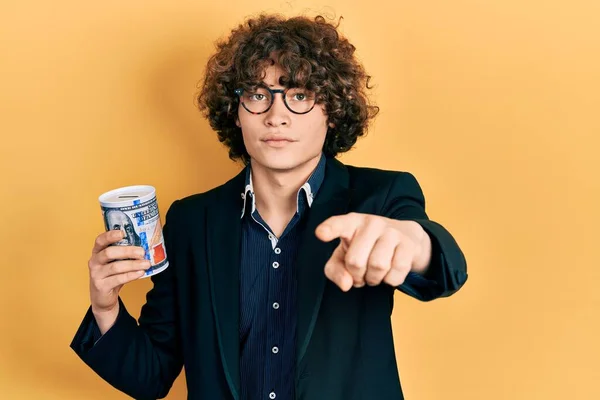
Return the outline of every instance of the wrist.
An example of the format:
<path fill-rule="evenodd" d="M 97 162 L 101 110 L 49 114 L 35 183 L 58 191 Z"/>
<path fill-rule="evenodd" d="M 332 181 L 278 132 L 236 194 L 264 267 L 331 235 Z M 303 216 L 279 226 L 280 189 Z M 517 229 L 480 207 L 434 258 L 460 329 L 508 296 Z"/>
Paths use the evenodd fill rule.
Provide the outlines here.
<path fill-rule="evenodd" d="M 412 266 L 411 267 L 411 271 L 419 274 L 424 275 L 427 271 L 430 265 L 432 256 L 432 244 L 431 239 L 428 233 L 419 225 L 422 232 L 420 242 L 418 246 L 419 250 L 418 255 L 416 256 Z"/>
<path fill-rule="evenodd" d="M 97 310 L 92 304 L 92 314 L 93 314 L 100 331 L 103 336 L 115 323 L 119 313 L 119 304 L 117 303 L 113 308 L 105 310 Z"/>

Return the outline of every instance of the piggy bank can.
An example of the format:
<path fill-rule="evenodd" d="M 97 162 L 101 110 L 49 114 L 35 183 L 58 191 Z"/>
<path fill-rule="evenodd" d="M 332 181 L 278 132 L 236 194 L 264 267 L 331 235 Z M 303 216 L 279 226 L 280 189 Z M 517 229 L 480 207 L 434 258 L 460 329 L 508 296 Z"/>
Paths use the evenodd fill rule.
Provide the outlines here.
<path fill-rule="evenodd" d="M 139 246 L 145 250 L 145 258 L 152 263 L 141 278 L 152 276 L 164 271 L 169 265 L 165 246 L 155 188 L 148 185 L 139 185 L 123 187 L 109 191 L 99 196 L 99 200 L 106 230 L 121 230 L 125 237 L 114 245 L 129 246 Z"/>

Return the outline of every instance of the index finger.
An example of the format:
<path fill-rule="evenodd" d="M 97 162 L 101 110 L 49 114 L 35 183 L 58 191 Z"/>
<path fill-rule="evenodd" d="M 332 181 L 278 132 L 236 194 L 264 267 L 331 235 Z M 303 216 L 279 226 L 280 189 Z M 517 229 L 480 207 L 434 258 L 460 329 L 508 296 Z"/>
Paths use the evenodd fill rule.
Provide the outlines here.
<path fill-rule="evenodd" d="M 356 213 L 349 213 L 349 214 L 334 216 L 329 218 L 323 222 L 316 228 L 315 233 L 318 238 L 324 242 L 328 242 L 334 239 L 339 238 L 351 241 L 354 235 L 363 222 L 363 215 Z"/>
<path fill-rule="evenodd" d="M 92 251 L 93 254 L 96 254 L 103 250 L 109 246 L 119 241 L 124 238 L 124 232 L 120 230 L 111 230 L 101 234 L 97 236 Z"/>

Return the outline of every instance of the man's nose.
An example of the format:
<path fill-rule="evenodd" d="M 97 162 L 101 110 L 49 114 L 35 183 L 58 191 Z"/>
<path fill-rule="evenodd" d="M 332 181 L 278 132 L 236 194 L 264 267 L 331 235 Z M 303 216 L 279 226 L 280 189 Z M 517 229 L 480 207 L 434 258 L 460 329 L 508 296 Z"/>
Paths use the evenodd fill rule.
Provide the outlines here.
<path fill-rule="evenodd" d="M 265 123 L 270 126 L 276 126 L 287 125 L 291 122 L 290 117 L 290 112 L 287 108 L 284 102 L 284 98 L 282 93 L 276 93 L 274 96 L 273 103 L 266 115 Z"/>

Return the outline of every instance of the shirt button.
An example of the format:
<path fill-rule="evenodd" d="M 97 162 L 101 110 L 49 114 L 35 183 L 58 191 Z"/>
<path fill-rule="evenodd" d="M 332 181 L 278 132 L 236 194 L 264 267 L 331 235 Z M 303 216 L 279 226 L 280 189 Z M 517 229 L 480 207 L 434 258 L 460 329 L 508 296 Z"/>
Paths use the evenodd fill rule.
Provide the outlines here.
<path fill-rule="evenodd" d="M 278 308 L 279 310 L 279 303 L 275 302 L 276 303 L 273 303 L 272 307 L 277 310 Z"/>
<path fill-rule="evenodd" d="M 273 240 L 274 238 L 274 236 L 270 234 L 268 236 L 269 240 Z"/>
<path fill-rule="evenodd" d="M 275 254 L 279 254 L 281 253 L 281 249 L 279 248 L 275 248 L 274 250 Z"/>
<path fill-rule="evenodd" d="M 276 397 L 276 396 L 275 392 L 271 392 L 269 395 L 270 400 L 271 399 L 275 399 Z"/>
<path fill-rule="evenodd" d="M 273 354 L 277 354 L 279 350 L 278 347 L 277 348 L 276 346 L 272 348 L 272 352 Z"/>
<path fill-rule="evenodd" d="M 279 263 L 278 262 L 274 262 L 272 265 L 273 268 L 277 269 L 279 267 Z"/>

